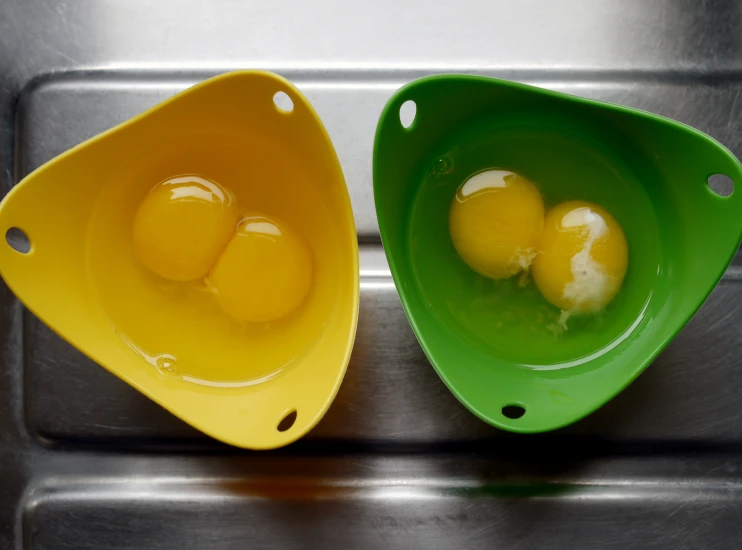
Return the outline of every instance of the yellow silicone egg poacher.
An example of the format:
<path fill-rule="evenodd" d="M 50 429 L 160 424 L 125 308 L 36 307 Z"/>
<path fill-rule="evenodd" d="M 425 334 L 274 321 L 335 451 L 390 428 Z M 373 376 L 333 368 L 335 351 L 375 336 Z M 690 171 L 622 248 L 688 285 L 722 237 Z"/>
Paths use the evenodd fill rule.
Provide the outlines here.
<path fill-rule="evenodd" d="M 30 174 L 7 195 L 0 206 L 2 232 L 21 230 L 31 243 L 27 254 L 4 243 L 0 248 L 0 273 L 12 291 L 37 316 L 78 349 L 183 420 L 211 436 L 242 448 L 265 449 L 286 445 L 304 435 L 322 418 L 337 392 L 348 363 L 356 329 L 359 298 L 358 251 L 353 215 L 343 175 L 330 139 L 311 105 L 292 84 L 271 72 L 241 71 L 218 76 L 195 86 L 140 115 L 68 151 Z M 131 254 L 131 214 L 147 191 L 167 177 L 197 172 L 235 190 L 248 209 L 279 216 L 305 237 L 312 251 L 315 272 L 309 294 L 297 313 L 271 327 L 246 327 L 240 346 L 230 347 L 224 343 L 239 341 L 241 328 L 233 322 L 231 339 L 219 340 L 229 320 L 199 325 L 199 312 L 178 308 L 197 290 L 165 285 L 165 299 L 144 282 L 147 276 Z M 169 348 L 174 341 L 188 350 L 188 358 Z M 277 95 L 290 98 L 289 106 L 273 100 Z"/>

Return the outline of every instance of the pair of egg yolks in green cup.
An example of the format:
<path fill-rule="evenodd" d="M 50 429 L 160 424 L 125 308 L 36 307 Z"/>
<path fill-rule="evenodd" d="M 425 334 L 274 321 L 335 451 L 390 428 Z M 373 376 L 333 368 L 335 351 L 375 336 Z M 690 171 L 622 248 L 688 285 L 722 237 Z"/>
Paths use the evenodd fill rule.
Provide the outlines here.
<path fill-rule="evenodd" d="M 252 323 L 264 323 L 278 320 L 297 308 L 307 295 L 312 281 L 312 263 L 309 248 L 302 238 L 284 222 L 261 214 L 243 214 L 233 192 L 206 178 L 190 175 L 171 178 L 158 184 L 146 195 L 136 211 L 133 226 L 133 251 L 138 261 L 155 274 L 167 280 L 179 282 L 204 280 L 222 310 L 238 321 Z"/>
<path fill-rule="evenodd" d="M 573 314 L 595 313 L 603 309 L 619 292 L 628 266 L 628 246 L 622 229 L 615 219 L 600 206 L 583 201 L 566 201 L 546 212 L 542 196 L 535 184 L 513 172 L 502 170 L 487 170 L 470 177 L 457 191 L 449 212 L 449 231 L 455 248 L 462 260 L 477 273 L 492 279 L 504 279 L 520 273 L 530 272 L 538 289 L 549 302 L 562 310 L 562 323 L 566 328 L 566 319 Z"/>

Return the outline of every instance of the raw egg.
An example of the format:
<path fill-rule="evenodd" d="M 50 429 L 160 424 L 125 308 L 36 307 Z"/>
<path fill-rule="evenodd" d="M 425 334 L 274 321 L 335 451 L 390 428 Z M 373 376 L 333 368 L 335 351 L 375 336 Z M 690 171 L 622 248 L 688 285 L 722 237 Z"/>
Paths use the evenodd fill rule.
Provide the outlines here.
<path fill-rule="evenodd" d="M 133 225 L 133 248 L 135 256 L 145 267 L 163 278 L 174 281 L 188 281 L 205 277 L 214 265 L 235 231 L 240 216 L 235 197 L 230 192 L 215 182 L 199 176 L 187 175 L 172 178 L 160 183 L 148 193 L 137 209 Z"/>
<path fill-rule="evenodd" d="M 604 209 L 591 203 L 580 201 L 569 201 L 556 206 L 546 216 L 540 250 L 533 263 L 531 271 L 535 284 L 546 299 L 563 311 L 562 325 L 571 314 L 598 312 L 611 302 L 620 289 L 628 266 L 628 246 L 623 231 L 617 221 Z"/>
<path fill-rule="evenodd" d="M 503 279 L 528 269 L 536 255 L 544 224 L 544 204 L 541 194 L 534 184 L 520 175 L 504 170 L 487 170 L 471 177 L 458 189 L 450 209 L 449 220 L 449 231 L 456 251 L 466 264 L 481 275 L 495 279 Z"/>
<path fill-rule="evenodd" d="M 242 322 L 265 323 L 282 318 L 298 307 L 307 295 L 312 282 L 312 262 L 309 248 L 300 235 L 283 222 L 263 216 L 256 215 L 243 219 L 234 235 L 219 258 L 209 278 L 208 283 L 222 309 L 234 318 Z"/>

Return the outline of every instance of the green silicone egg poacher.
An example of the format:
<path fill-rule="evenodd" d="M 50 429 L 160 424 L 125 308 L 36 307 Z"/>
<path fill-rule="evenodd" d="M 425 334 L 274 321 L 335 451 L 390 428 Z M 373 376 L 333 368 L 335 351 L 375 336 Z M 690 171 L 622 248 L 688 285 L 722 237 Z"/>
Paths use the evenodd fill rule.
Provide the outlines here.
<path fill-rule="evenodd" d="M 514 432 L 542 432 L 565 426 L 598 409 L 635 379 L 677 334 L 707 298 L 738 249 L 742 235 L 742 168 L 734 155 L 710 137 L 683 124 L 644 112 L 491 78 L 460 75 L 443 75 L 420 79 L 403 87 L 390 99 L 381 116 L 375 139 L 373 169 L 375 205 L 385 252 L 408 319 L 430 362 L 456 397 L 476 415 L 495 426 Z M 448 211 L 456 190 L 470 175 L 488 168 L 513 170 L 538 184 L 548 209 L 565 200 L 587 200 L 606 208 L 622 224 L 629 246 L 629 267 L 621 292 L 602 314 L 572 320 L 564 333 L 554 330 L 559 311 L 541 297 L 532 282 L 520 288 L 517 277 L 495 282 L 473 272 L 457 255 L 448 233 Z M 710 175 L 727 175 L 738 189 L 729 196 L 719 196 L 708 185 Z M 415 110 L 411 125 L 404 120 L 410 106 Z"/>

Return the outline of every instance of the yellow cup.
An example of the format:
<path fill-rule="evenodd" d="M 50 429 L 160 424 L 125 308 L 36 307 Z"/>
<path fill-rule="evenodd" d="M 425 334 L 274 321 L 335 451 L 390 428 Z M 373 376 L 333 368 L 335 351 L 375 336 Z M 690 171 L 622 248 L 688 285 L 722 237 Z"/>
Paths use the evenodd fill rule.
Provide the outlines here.
<path fill-rule="evenodd" d="M 271 72 L 241 71 L 218 76 L 191 88 L 123 124 L 88 141 L 47 163 L 20 182 L 0 204 L 0 227 L 8 237 L 23 232 L 31 245 L 26 253 L 9 244 L 0 246 L 0 273 L 13 292 L 35 314 L 79 350 L 188 423 L 225 443 L 256 450 L 284 446 L 305 434 L 322 418 L 340 387 L 349 360 L 357 324 L 359 297 L 358 249 L 353 216 L 345 181 L 332 143 L 312 106 L 292 84 Z M 138 206 L 156 184 L 183 174 L 208 178 L 231 190 L 245 214 L 266 215 L 289 225 L 308 247 L 312 264 L 310 290 L 299 307 L 286 317 L 267 323 L 239 322 L 224 312 L 205 281 L 175 282 L 159 278 L 138 262 L 132 244 L 132 224 Z M 252 281 L 249 262 L 244 280 Z"/>

